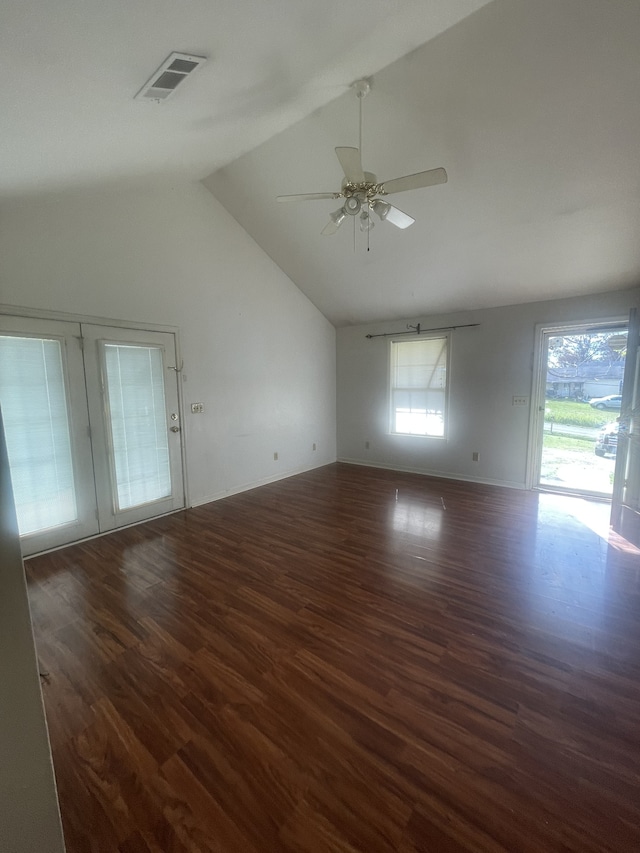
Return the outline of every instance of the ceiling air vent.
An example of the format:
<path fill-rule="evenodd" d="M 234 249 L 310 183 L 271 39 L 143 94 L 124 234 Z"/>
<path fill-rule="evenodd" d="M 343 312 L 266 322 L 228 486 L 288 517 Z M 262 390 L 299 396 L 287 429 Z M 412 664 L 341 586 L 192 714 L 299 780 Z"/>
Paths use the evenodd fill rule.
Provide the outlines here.
<path fill-rule="evenodd" d="M 161 103 L 169 98 L 182 83 L 188 77 L 201 65 L 206 61 L 206 57 L 185 54 L 173 52 L 161 65 L 135 96 L 135 99 L 156 103 Z"/>

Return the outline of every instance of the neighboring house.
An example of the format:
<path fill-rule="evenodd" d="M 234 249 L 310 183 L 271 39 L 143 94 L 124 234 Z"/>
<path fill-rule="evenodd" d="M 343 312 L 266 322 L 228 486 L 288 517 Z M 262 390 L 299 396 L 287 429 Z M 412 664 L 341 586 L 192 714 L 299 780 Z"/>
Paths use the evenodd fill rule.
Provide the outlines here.
<path fill-rule="evenodd" d="M 586 400 L 611 394 L 621 394 L 624 370 L 624 363 L 620 362 L 610 365 L 604 365 L 598 364 L 584 365 L 578 368 L 556 368 L 547 370 L 546 393 L 547 398 Z"/>

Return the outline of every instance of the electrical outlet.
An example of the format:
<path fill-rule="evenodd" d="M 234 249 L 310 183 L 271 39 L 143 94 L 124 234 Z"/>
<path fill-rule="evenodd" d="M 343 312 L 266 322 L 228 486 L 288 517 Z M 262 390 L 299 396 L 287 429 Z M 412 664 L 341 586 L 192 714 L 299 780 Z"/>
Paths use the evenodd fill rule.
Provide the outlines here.
<path fill-rule="evenodd" d="M 273 457 L 274 461 L 278 461 L 278 452 L 274 452 Z"/>
<path fill-rule="evenodd" d="M 195 414 L 198 413 L 204 413 L 204 405 L 201 401 L 197 403 L 192 403 L 191 406 L 191 412 Z"/>
<path fill-rule="evenodd" d="M 370 442 L 371 441 L 367 440 L 365 442 L 365 449 L 368 450 L 370 449 Z"/>
<path fill-rule="evenodd" d="M 314 442 L 312 446 L 312 450 L 315 451 L 316 451 L 317 447 L 316 448 L 316 443 Z"/>
<path fill-rule="evenodd" d="M 472 461 L 477 462 L 479 461 L 479 452 L 473 452 L 472 455 Z"/>
<path fill-rule="evenodd" d="M 512 406 L 527 406 L 528 402 L 528 398 L 524 396 L 512 396 Z"/>

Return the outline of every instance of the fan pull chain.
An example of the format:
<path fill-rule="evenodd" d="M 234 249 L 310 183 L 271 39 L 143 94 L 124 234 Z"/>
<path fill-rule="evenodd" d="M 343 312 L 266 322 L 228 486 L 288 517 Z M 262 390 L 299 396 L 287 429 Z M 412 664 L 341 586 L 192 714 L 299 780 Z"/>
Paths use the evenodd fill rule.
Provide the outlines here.
<path fill-rule="evenodd" d="M 360 161 L 362 162 L 363 159 L 362 154 L 362 108 L 363 94 L 358 92 L 359 108 L 359 141 Z"/>

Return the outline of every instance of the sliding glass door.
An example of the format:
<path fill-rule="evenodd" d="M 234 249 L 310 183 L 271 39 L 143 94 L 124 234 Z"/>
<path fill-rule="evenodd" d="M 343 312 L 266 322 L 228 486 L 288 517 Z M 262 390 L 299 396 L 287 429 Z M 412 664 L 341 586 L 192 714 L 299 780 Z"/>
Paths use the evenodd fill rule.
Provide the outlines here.
<path fill-rule="evenodd" d="M 181 431 L 178 400 L 175 339 L 173 334 L 73 323 L 2 316 L 0 320 L 0 403 L 4 417 L 10 465 L 24 554 L 34 553 L 184 507 Z"/>

